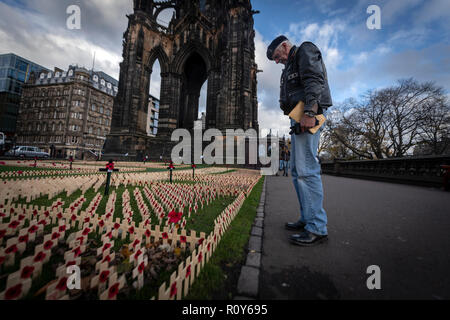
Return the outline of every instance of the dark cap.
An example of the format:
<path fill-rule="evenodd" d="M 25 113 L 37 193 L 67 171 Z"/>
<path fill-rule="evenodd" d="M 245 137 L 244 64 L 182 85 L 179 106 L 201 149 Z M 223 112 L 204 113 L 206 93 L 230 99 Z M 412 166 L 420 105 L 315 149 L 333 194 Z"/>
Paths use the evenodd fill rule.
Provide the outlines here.
<path fill-rule="evenodd" d="M 284 35 L 280 35 L 282 36 L 279 36 L 275 39 L 272 42 L 269 46 L 267 50 L 267 56 L 269 60 L 273 60 L 272 57 L 273 53 L 278 46 L 283 42 L 287 40 L 288 40 Z"/>

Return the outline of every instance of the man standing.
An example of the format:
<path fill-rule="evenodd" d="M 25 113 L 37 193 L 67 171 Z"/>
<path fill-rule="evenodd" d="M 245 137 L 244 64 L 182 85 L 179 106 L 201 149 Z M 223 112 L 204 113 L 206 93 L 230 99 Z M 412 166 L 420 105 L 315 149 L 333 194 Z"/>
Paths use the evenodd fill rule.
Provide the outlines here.
<path fill-rule="evenodd" d="M 323 206 L 323 191 L 318 154 L 318 148 L 321 129 L 314 134 L 309 133 L 308 129 L 315 127 L 316 123 L 315 116 L 319 114 L 326 116 L 327 108 L 333 104 L 328 84 L 327 74 L 320 50 L 312 42 L 304 42 L 299 47 L 293 46 L 285 36 L 278 36 L 269 46 L 267 52 L 268 59 L 286 65 L 281 77 L 280 92 L 280 106 L 285 115 L 289 115 L 299 101 L 305 102 L 304 115 L 298 123 L 291 118 L 291 153 L 290 158 L 292 166 L 292 178 L 299 202 L 301 214 L 298 221 L 285 223 L 286 229 L 300 231 L 290 236 L 290 241 L 296 245 L 309 246 L 324 242 L 328 239 L 327 224 L 327 216 Z"/>

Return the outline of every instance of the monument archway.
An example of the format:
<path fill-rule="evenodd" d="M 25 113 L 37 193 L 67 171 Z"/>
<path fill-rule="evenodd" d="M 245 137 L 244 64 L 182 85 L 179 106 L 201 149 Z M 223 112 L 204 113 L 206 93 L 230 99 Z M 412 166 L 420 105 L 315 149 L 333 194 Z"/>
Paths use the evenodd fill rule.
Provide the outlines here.
<path fill-rule="evenodd" d="M 191 1 L 173 0 L 162 2 L 147 0 L 134 0 L 134 13 L 128 16 L 129 21 L 123 42 L 123 61 L 120 66 L 119 90 L 114 102 L 112 127 L 105 144 L 105 153 L 117 159 L 126 154 L 130 160 L 139 160 L 145 154 L 154 159 L 159 159 L 164 147 L 167 152 L 173 130 L 180 128 L 192 129 L 198 114 L 200 90 L 207 79 L 206 128 L 229 129 L 259 129 L 258 122 L 256 82 L 257 66 L 255 62 L 254 26 L 253 15 L 258 12 L 253 11 L 249 0 L 197 0 Z M 161 77 L 160 102 L 158 134 L 155 138 L 146 135 L 147 110 L 150 80 L 156 59 L 161 65 Z M 161 25 L 159 15 L 167 9 L 173 9 L 173 15 L 168 26 Z"/>

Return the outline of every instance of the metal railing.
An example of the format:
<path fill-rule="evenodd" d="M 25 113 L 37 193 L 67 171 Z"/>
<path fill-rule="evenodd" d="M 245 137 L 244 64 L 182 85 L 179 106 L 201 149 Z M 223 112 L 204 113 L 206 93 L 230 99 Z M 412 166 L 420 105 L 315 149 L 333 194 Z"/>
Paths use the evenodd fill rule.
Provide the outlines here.
<path fill-rule="evenodd" d="M 377 160 L 354 160 L 350 161 L 342 160 L 335 160 L 331 162 L 321 162 L 322 173 L 334 175 L 367 179 L 420 185 L 436 187 L 441 187 L 443 183 L 444 170 L 441 166 L 446 165 L 450 165 L 450 155 L 444 156 L 427 156 L 415 157 L 393 158 Z"/>

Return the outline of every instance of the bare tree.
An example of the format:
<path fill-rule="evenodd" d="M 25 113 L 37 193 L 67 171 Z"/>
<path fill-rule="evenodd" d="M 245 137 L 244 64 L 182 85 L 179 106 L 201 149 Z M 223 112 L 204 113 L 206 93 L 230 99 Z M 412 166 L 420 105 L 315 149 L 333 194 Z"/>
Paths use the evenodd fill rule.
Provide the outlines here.
<path fill-rule="evenodd" d="M 420 131 L 419 132 L 419 144 L 426 147 L 430 151 L 424 153 L 435 155 L 439 155 L 444 153 L 450 145 L 450 100 L 442 94 L 436 96 L 434 101 L 430 101 L 423 105 L 422 112 L 423 114 L 419 124 Z"/>
<path fill-rule="evenodd" d="M 420 83 L 411 78 L 406 80 L 398 80 L 398 86 L 391 87 L 383 90 L 384 100 L 388 105 L 389 110 L 387 120 L 383 125 L 388 134 L 389 140 L 388 149 L 392 148 L 394 157 L 404 157 L 410 149 L 416 144 L 419 136 L 419 126 L 424 115 L 422 110 L 425 105 L 434 101 L 442 93 L 440 88 L 436 86 L 432 82 Z"/>
<path fill-rule="evenodd" d="M 334 108 L 334 115 L 327 121 L 327 127 L 324 131 L 324 137 L 328 142 L 323 142 L 320 150 L 332 157 L 340 157 L 366 159 L 379 159 L 393 157 L 403 157 L 419 142 L 430 146 L 434 154 L 441 154 L 449 144 L 450 120 L 449 103 L 443 92 L 443 88 L 437 86 L 432 82 L 419 83 L 412 79 L 399 80 L 397 85 L 383 89 L 368 92 L 358 101 L 354 99 L 348 99 Z"/>
<path fill-rule="evenodd" d="M 342 155 L 347 155 L 347 158 L 371 159 L 375 158 L 370 149 L 364 134 L 364 122 L 361 115 L 361 107 L 355 99 L 349 99 L 337 107 L 337 112 L 335 112 L 335 116 L 331 118 L 329 122 L 330 132 L 330 137 L 333 145 L 328 152 L 332 154 L 338 152 Z M 349 152 L 343 152 L 342 146 L 348 149 Z"/>

